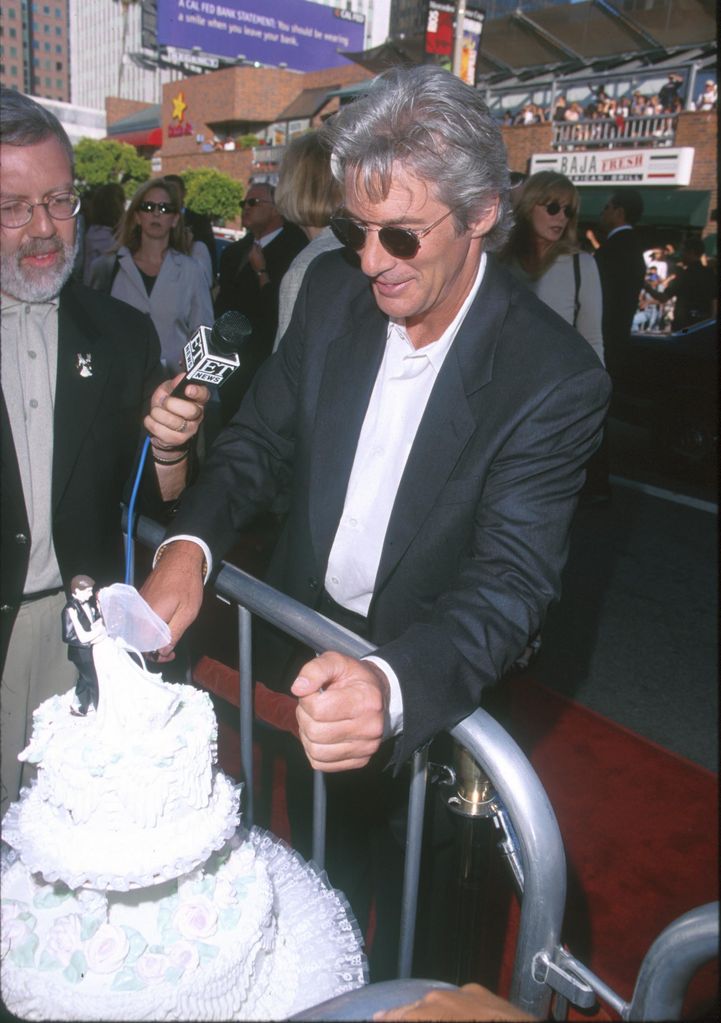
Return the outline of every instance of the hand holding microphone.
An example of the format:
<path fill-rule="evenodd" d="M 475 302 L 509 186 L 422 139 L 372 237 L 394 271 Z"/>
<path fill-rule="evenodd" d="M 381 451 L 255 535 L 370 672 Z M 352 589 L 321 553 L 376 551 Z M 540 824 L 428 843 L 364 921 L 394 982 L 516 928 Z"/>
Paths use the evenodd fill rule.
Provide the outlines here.
<path fill-rule="evenodd" d="M 158 470 L 158 481 L 163 500 L 176 499 L 186 482 L 186 463 L 189 451 L 188 443 L 197 432 L 203 419 L 203 407 L 211 396 L 207 385 L 221 386 L 241 364 L 240 352 L 250 341 L 252 329 L 246 317 L 232 309 L 219 317 L 212 328 L 200 326 L 189 340 L 184 349 L 186 373 L 160 385 L 152 395 L 150 411 L 143 421 L 148 434 L 141 451 L 128 507 L 127 532 L 132 537 L 136 502 L 148 448 L 152 447 L 154 461 Z M 125 582 L 132 583 L 133 575 L 132 544 L 127 544 Z"/>
<path fill-rule="evenodd" d="M 189 339 L 183 351 L 186 373 L 160 385 L 153 394 L 150 412 L 143 423 L 153 442 L 153 454 L 156 464 L 163 465 L 177 464 L 185 459 L 188 441 L 197 433 L 203 417 L 203 408 L 210 396 L 207 385 L 220 387 L 241 365 L 240 351 L 249 343 L 252 329 L 247 317 L 232 309 L 220 316 L 212 327 L 200 326 Z"/>

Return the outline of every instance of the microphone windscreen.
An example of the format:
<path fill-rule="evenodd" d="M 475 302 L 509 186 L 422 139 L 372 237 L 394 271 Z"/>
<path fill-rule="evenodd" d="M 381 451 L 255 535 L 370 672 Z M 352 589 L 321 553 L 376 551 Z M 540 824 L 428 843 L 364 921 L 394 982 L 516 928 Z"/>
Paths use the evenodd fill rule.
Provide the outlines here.
<path fill-rule="evenodd" d="M 242 346 L 244 342 L 252 333 L 252 327 L 246 316 L 236 310 L 228 310 L 217 318 L 212 328 L 211 342 L 218 351 L 230 353 L 238 351 Z"/>

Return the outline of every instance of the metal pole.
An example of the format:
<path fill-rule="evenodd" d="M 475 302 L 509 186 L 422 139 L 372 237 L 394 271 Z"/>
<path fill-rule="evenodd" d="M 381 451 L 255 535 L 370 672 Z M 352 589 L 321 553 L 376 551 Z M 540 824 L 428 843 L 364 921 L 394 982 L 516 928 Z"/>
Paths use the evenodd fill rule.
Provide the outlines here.
<path fill-rule="evenodd" d="M 453 73 L 457 76 L 461 78 L 463 43 L 463 37 L 466 6 L 466 0 L 457 0 L 456 4 L 455 19 L 454 53 L 453 58 Z"/>
<path fill-rule="evenodd" d="M 322 870 L 325 866 L 326 820 L 326 794 L 325 781 L 322 771 L 313 771 L 313 824 L 312 857 L 317 866 Z"/>
<path fill-rule="evenodd" d="M 402 980 L 411 976 L 417 912 L 417 901 L 420 871 L 427 778 L 427 750 L 414 753 L 410 786 L 405 852 L 405 864 L 401 912 L 398 975 Z"/>
<path fill-rule="evenodd" d="M 253 826 L 254 818 L 253 737 L 253 690 L 252 667 L 252 616 L 246 608 L 238 606 L 239 666 L 239 687 L 240 751 L 242 773 L 245 785 L 243 814 L 244 822 L 249 829 Z"/>
<path fill-rule="evenodd" d="M 479 709 L 451 730 L 451 735 L 469 750 L 492 781 L 514 825 L 521 848 L 524 889 L 510 999 L 521 1008 L 542 1018 L 547 1017 L 552 992 L 549 986 L 534 977 L 533 959 L 542 952 L 552 961 L 559 942 L 566 892 L 566 868 L 565 855 L 558 825 L 547 795 L 526 757 L 498 723 L 485 710 Z"/>

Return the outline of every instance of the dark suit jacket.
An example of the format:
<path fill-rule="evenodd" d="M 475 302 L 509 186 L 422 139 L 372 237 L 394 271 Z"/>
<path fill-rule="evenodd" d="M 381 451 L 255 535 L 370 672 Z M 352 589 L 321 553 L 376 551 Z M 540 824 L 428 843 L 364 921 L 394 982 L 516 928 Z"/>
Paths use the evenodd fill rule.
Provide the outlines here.
<path fill-rule="evenodd" d="M 136 457 L 142 425 L 152 391 L 164 377 L 159 362 L 159 342 L 150 318 L 125 304 L 74 282 L 67 284 L 61 294 L 59 313 L 57 382 L 54 414 L 54 446 L 52 491 L 54 543 L 65 587 L 76 574 L 90 574 L 100 586 L 121 579 L 123 562 L 120 503 Z M 2 560 L 1 587 L 3 656 L 18 606 L 23 595 L 30 550 L 30 532 L 8 413 L 2 400 L 2 471 L 1 504 Z M 144 489 L 147 513 L 159 514 L 163 507 L 149 467 Z M 76 362 L 78 353 L 91 356 L 92 377 L 79 376 Z"/>
<path fill-rule="evenodd" d="M 610 393 L 609 380 L 587 342 L 490 258 L 482 286 L 445 360 L 422 419 L 403 474 L 386 535 L 369 616 L 370 637 L 399 676 L 404 700 L 404 731 L 395 742 L 394 761 L 400 763 L 438 731 L 452 726 L 478 706 L 481 689 L 503 675 L 541 624 L 548 604 L 559 595 L 560 575 L 566 556 L 570 520 L 583 479 L 583 466 L 596 446 Z M 314 260 L 305 278 L 289 328 L 277 352 L 263 365 L 233 421 L 219 437 L 197 485 L 185 493 L 172 532 L 200 535 L 219 559 L 230 549 L 238 530 L 290 480 L 290 511 L 270 568 L 269 581 L 309 607 L 318 604 L 362 424 L 386 341 L 387 320 L 375 303 L 367 279 L 338 251 Z"/>
<path fill-rule="evenodd" d="M 645 268 L 642 246 L 635 231 L 631 229 L 619 231 L 611 236 L 595 253 L 602 285 L 603 301 L 602 330 L 606 363 L 611 371 L 621 348 L 629 339 L 633 317 L 638 306 L 639 294 L 644 282 Z"/>
<path fill-rule="evenodd" d="M 257 275 L 246 261 L 253 239 L 250 235 L 226 247 L 221 256 L 219 276 L 219 291 L 215 306 L 216 317 L 229 309 L 238 309 L 251 321 L 260 362 L 270 354 L 277 329 L 278 315 L 278 295 L 281 280 L 294 258 L 309 242 L 303 230 L 287 222 L 278 236 L 263 248 L 270 283 L 260 288 Z"/>

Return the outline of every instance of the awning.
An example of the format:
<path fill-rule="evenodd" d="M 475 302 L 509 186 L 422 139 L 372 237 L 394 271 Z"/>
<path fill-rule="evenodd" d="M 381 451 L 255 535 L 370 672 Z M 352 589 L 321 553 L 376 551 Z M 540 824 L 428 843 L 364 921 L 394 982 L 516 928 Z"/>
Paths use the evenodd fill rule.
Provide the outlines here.
<path fill-rule="evenodd" d="M 708 222 L 710 199 L 710 191 L 679 188 L 647 187 L 637 187 L 642 196 L 644 205 L 644 212 L 639 224 L 646 225 L 704 228 Z M 612 186 L 606 187 L 582 187 L 578 189 L 581 196 L 581 220 L 585 223 L 597 223 L 601 211 L 610 197 L 616 189 Z"/>
<path fill-rule="evenodd" d="M 151 130 L 108 134 L 107 138 L 111 140 L 130 144 L 136 147 L 148 147 L 161 148 L 163 143 L 163 135 L 162 128 L 158 127 Z"/>

